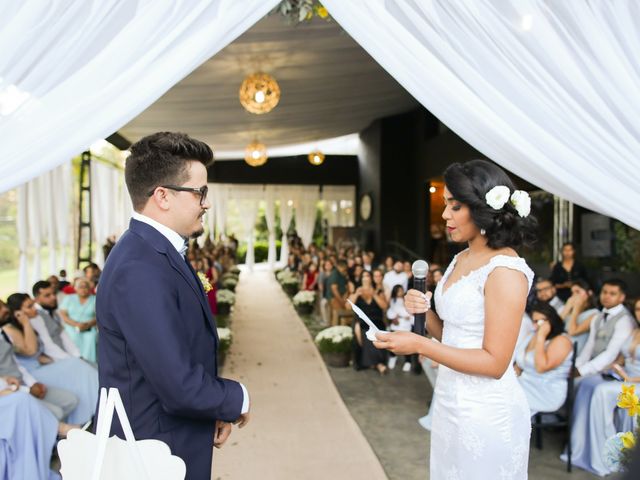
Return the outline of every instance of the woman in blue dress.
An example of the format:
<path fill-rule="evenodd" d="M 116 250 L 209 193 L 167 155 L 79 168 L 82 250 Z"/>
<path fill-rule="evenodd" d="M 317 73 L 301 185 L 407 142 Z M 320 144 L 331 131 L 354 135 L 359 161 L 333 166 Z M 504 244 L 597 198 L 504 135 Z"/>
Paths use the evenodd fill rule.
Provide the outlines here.
<path fill-rule="evenodd" d="M 88 279 L 79 278 L 73 283 L 76 293 L 68 295 L 64 298 L 60 306 L 59 312 L 65 323 L 65 328 L 71 338 L 78 347 L 83 358 L 93 363 L 97 361 L 96 351 L 97 333 L 96 325 L 97 325 L 95 306 L 95 296 L 91 294 L 91 284 Z"/>
<path fill-rule="evenodd" d="M 565 329 L 571 337 L 572 341 L 577 342 L 578 354 L 579 355 L 588 338 L 591 323 L 598 312 L 595 299 L 594 292 L 585 280 L 577 280 L 572 283 L 571 290 L 571 296 L 567 301 L 560 314 L 565 323 Z"/>
<path fill-rule="evenodd" d="M 516 363 L 515 368 L 520 384 L 525 392 L 532 415 L 541 412 L 553 412 L 562 406 L 566 400 L 567 388 L 567 383 L 571 366 L 572 343 L 568 335 L 564 334 L 564 324 L 555 309 L 546 303 L 538 303 L 532 308 L 531 317 L 534 326 L 534 330 L 516 353 Z"/>
<path fill-rule="evenodd" d="M 96 369 L 84 360 L 72 357 L 56 361 L 43 353 L 43 345 L 29 322 L 13 322 L 5 329 L 12 341 L 19 349 L 20 353 L 16 354 L 16 359 L 39 382 L 72 392 L 78 399 L 78 406 L 69 414 L 68 422 L 74 424 L 83 424 L 92 418 L 97 404 L 99 389 L 98 373 Z M 22 315 L 32 319 L 38 315 L 34 300 L 28 295 L 21 292 L 8 296 L 7 303 L 11 313 L 14 317 Z"/>
<path fill-rule="evenodd" d="M 51 480 L 61 478 L 50 469 L 51 456 L 59 431 L 59 424 L 54 415 L 29 394 L 15 390 L 19 385 L 19 380 L 9 377 L 0 377 L 0 478 L 5 479 Z"/>

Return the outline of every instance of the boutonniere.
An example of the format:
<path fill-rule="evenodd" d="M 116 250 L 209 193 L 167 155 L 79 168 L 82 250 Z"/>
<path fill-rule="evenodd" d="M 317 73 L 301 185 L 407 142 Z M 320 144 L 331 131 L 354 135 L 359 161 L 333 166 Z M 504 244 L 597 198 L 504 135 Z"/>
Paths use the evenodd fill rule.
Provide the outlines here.
<path fill-rule="evenodd" d="M 200 280 L 204 289 L 205 293 L 207 293 L 213 289 L 213 288 L 207 277 L 201 272 L 197 272 L 198 277 Z"/>

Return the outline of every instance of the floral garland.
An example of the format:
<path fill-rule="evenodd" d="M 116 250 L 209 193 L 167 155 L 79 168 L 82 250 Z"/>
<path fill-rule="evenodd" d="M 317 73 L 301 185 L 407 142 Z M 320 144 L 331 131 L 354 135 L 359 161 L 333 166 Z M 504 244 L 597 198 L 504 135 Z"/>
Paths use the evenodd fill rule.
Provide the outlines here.
<path fill-rule="evenodd" d="M 315 16 L 325 20 L 330 20 L 331 18 L 327 9 L 323 6 L 319 0 L 282 0 L 269 14 L 279 14 L 283 16 L 289 24 L 294 25 L 300 23 L 311 21 Z"/>

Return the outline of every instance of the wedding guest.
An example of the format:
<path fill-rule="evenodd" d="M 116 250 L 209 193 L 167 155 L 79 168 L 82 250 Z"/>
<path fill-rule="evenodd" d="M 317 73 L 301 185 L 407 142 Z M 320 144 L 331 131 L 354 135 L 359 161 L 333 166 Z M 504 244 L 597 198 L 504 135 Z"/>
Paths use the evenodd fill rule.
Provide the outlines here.
<path fill-rule="evenodd" d="M 318 286 L 318 276 L 317 265 L 314 263 L 310 263 L 303 276 L 302 284 L 303 286 L 303 290 L 312 291 L 317 290 Z"/>
<path fill-rule="evenodd" d="M 583 265 L 576 260 L 575 246 L 570 241 L 563 244 L 561 255 L 561 260 L 555 263 L 551 271 L 550 279 L 557 291 L 558 297 L 565 303 L 571 295 L 571 288 L 573 281 L 578 280 L 588 281 L 586 270 Z"/>
<path fill-rule="evenodd" d="M 564 302 L 558 297 L 556 293 L 556 289 L 553 284 L 552 281 L 546 278 L 537 278 L 535 286 L 536 297 L 538 301 L 545 302 L 551 305 L 557 312 L 561 312 L 564 307 Z"/>
<path fill-rule="evenodd" d="M 405 291 L 402 285 L 397 285 L 392 288 L 391 299 L 387 313 L 387 318 L 389 321 L 389 331 L 405 331 L 409 332 L 412 330 L 414 319 L 413 315 L 409 314 L 404 306 L 404 299 Z M 411 371 L 411 355 L 404 355 L 403 373 Z M 390 353 L 388 364 L 389 369 L 394 369 L 398 358 L 395 354 Z"/>
<path fill-rule="evenodd" d="M 404 269 L 403 262 L 399 261 L 395 261 L 393 265 L 392 270 L 386 272 L 383 279 L 383 285 L 385 294 L 388 301 L 391 297 L 391 291 L 395 285 L 401 285 L 405 291 L 408 291 L 408 276 Z"/>
<path fill-rule="evenodd" d="M 209 282 L 211 289 L 206 293 L 210 309 L 213 315 L 218 315 L 217 296 L 217 287 L 219 276 L 218 270 L 215 266 L 214 260 L 210 257 L 204 256 L 203 261 L 204 274 Z"/>
<path fill-rule="evenodd" d="M 71 283 L 67 280 L 67 273 L 65 269 L 63 269 L 59 271 L 59 290 L 61 291 Z"/>
<path fill-rule="evenodd" d="M 577 342 L 578 354 L 580 354 L 588 338 L 591 323 L 598 313 L 596 306 L 595 295 L 586 281 L 582 280 L 577 280 L 573 282 L 571 289 L 572 294 L 567 301 L 560 314 L 565 323 L 565 328 L 568 334 L 572 337 L 572 341 Z"/>
<path fill-rule="evenodd" d="M 69 391 L 77 397 L 78 403 L 75 409 L 69 414 L 68 421 L 75 424 L 83 424 L 92 418 L 98 400 L 99 386 L 97 369 L 79 358 L 69 357 L 56 360 L 44 353 L 43 342 L 37 334 L 33 335 L 33 331 L 29 331 L 30 323 L 34 319 L 41 320 L 35 307 L 35 303 L 27 294 L 17 293 L 9 296 L 6 303 L 15 318 L 20 315 L 29 319 L 29 324 L 25 326 L 18 324 L 19 328 L 11 328 L 8 333 L 14 345 L 20 345 L 22 352 L 15 356 L 19 364 L 23 367 L 40 383 Z"/>
<path fill-rule="evenodd" d="M 532 415 L 541 412 L 553 412 L 562 406 L 566 400 L 567 384 L 570 372 L 573 346 L 570 338 L 564 331 L 563 321 L 553 307 L 548 304 L 541 302 L 534 305 L 531 311 L 531 315 L 534 331 L 516 352 L 514 369 L 519 376 L 519 382 L 525 392 Z"/>
<path fill-rule="evenodd" d="M 385 273 L 393 270 L 394 262 L 394 260 L 392 256 L 387 256 L 384 261 L 384 263 L 378 268 L 381 268 Z"/>
<path fill-rule="evenodd" d="M 379 269 L 374 269 L 372 273 L 372 277 L 374 288 L 376 291 L 381 290 L 379 291 L 384 291 L 383 279 L 384 277 L 383 272 Z"/>
<path fill-rule="evenodd" d="M 404 261 L 403 264 L 403 269 L 407 276 L 408 280 L 407 286 L 407 290 L 412 289 L 414 285 L 414 281 L 412 267 L 412 263 L 408 261 Z"/>
<path fill-rule="evenodd" d="M 356 288 L 360 286 L 361 286 L 361 280 L 363 272 L 365 271 L 362 265 L 356 265 L 354 269 L 353 275 L 351 279 L 352 282 Z"/>
<path fill-rule="evenodd" d="M 372 278 L 369 272 L 364 272 L 362 278 L 362 286 L 357 289 L 348 299 L 352 302 L 364 312 L 381 331 L 386 328 L 384 321 L 384 311 L 388 306 L 384 293 L 380 290 L 376 291 L 373 285 Z M 364 368 L 375 368 L 382 376 L 387 372 L 387 356 L 386 352 L 376 349 L 373 344 L 366 336 L 366 332 L 369 328 L 364 321 L 358 318 L 354 324 L 354 331 L 356 339 L 361 349 L 361 356 L 358 363 Z"/>
<path fill-rule="evenodd" d="M 574 408 L 574 421 L 571 435 L 573 452 L 572 463 L 579 467 L 601 476 L 611 474 L 603 459 L 603 447 L 607 439 L 618 432 L 631 429 L 633 422 L 621 425 L 616 423 L 616 410 L 617 398 L 621 391 L 621 383 L 608 374 L 606 380 L 599 376 L 592 376 L 583 380 L 579 386 Z M 635 302 L 634 309 L 636 311 L 634 324 L 636 328 L 627 336 L 620 350 L 623 366 L 612 364 L 612 370 L 620 376 L 625 383 L 636 383 L 636 389 L 640 388 L 640 331 L 637 327 L 640 323 L 640 300 Z M 623 419 L 629 419 L 625 412 Z"/>
<path fill-rule="evenodd" d="M 57 296 L 55 295 L 53 286 L 47 281 L 38 281 L 33 286 L 32 291 L 38 316 L 31 319 L 31 324 L 34 329 L 43 343 L 44 349 L 44 353 L 55 360 L 59 360 L 72 357 L 80 358 L 80 352 L 63 327 L 64 323 L 57 310 L 58 306 Z"/>
<path fill-rule="evenodd" d="M 88 280 L 80 278 L 74 282 L 75 294 L 67 295 L 60 306 L 59 312 L 65 324 L 65 328 L 70 337 L 78 347 L 82 357 L 91 362 L 96 364 L 96 348 L 97 332 L 96 328 L 95 296 L 91 294 L 91 285 Z"/>
<path fill-rule="evenodd" d="M 327 259 L 322 264 L 322 268 L 318 277 L 318 284 L 320 296 L 320 310 L 322 319 L 324 325 L 329 325 L 331 318 L 329 289 L 327 283 L 327 281 L 331 274 L 334 268 L 334 264 L 331 260 Z"/>
<path fill-rule="evenodd" d="M 363 265 L 364 270 L 371 272 L 374 268 L 372 263 L 373 261 L 372 256 L 368 253 L 364 252 L 362 256 L 362 263 L 363 261 L 362 267 Z"/>
<path fill-rule="evenodd" d="M 19 365 L 15 357 L 15 353 L 21 353 L 25 351 L 23 345 L 13 345 L 9 333 L 17 329 L 18 322 L 28 335 L 35 335 L 29 324 L 29 319 L 25 316 L 20 314 L 16 317 L 12 317 L 8 308 L 4 303 L 0 301 L 0 376 L 9 376 L 17 379 L 21 385 L 25 387 L 33 397 L 37 399 L 60 421 L 64 420 L 76 408 L 78 400 L 71 392 L 37 382 L 35 378 L 25 369 Z M 65 429 L 68 424 L 64 424 Z"/>
<path fill-rule="evenodd" d="M 331 309 L 331 325 L 338 325 L 340 322 L 340 315 L 343 313 L 348 311 L 346 305 L 346 300 L 349 294 L 348 289 L 347 264 L 345 260 L 338 260 L 336 267 L 327 279 L 328 298 Z"/>
<path fill-rule="evenodd" d="M 61 429 L 55 416 L 39 402 L 29 394 L 16 390 L 20 382 L 14 377 L 0 376 L 0 477 L 9 480 L 13 479 L 48 480 L 60 479 L 59 475 L 50 469 L 52 452 L 57 440 L 57 433 L 65 437 L 68 430 Z"/>
<path fill-rule="evenodd" d="M 636 325 L 634 320 L 624 305 L 626 294 L 626 285 L 622 280 L 611 279 L 604 282 L 600 295 L 600 302 L 604 309 L 592 321 L 588 339 L 581 353 L 576 360 L 577 375 L 585 377 L 590 375 L 594 376 L 608 368 L 614 361 L 621 350 L 623 344 L 627 341 Z M 585 382 L 583 381 L 580 386 L 579 392 Z M 596 380 L 601 378 L 597 375 Z"/>

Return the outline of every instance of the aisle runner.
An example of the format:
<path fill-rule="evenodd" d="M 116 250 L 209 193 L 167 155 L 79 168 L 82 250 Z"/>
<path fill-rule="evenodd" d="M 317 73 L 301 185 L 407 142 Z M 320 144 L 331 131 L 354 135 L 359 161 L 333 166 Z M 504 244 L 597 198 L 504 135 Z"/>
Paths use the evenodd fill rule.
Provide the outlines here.
<path fill-rule="evenodd" d="M 233 323 L 234 342 L 222 376 L 242 381 L 250 391 L 252 403 L 252 421 L 244 430 L 235 429 L 224 448 L 214 451 L 213 479 L 229 480 L 342 480 L 383 480 L 387 478 L 376 456 L 342 401 L 305 327 L 299 319 L 271 272 L 259 271 L 251 273 L 245 271 L 241 274 Z"/>

